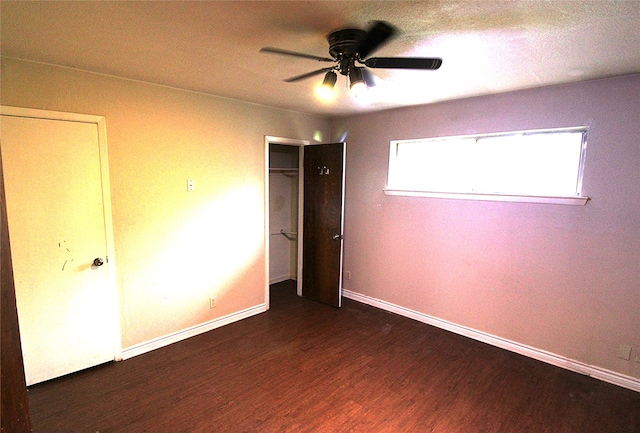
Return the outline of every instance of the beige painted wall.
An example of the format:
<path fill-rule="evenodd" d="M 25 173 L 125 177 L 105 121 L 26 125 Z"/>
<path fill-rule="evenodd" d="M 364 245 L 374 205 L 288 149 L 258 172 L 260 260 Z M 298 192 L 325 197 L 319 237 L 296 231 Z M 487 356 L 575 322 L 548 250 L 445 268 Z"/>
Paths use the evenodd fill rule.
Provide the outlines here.
<path fill-rule="evenodd" d="M 347 133 L 348 154 L 346 186 L 345 270 L 351 272 L 351 279 L 345 281 L 345 289 L 580 362 L 640 379 L 640 363 L 633 362 L 640 349 L 640 75 L 475 98 L 351 117 L 334 121 L 334 139 Z M 593 199 L 584 206 L 490 202 L 384 196 L 390 140 L 589 125 L 583 192 Z M 634 347 L 631 362 L 617 359 L 617 348 L 624 343 Z"/>
<path fill-rule="evenodd" d="M 265 164 L 264 135 L 311 140 L 316 129 L 327 136 L 328 121 L 320 117 L 270 108 L 212 96 L 64 68 L 9 59 L 2 59 L 0 104 L 5 105 L 105 116 L 106 120 L 118 285 L 123 349 L 128 347 L 200 324 L 213 319 L 265 303 L 265 246 L 264 242 L 265 202 Z M 195 191 L 187 193 L 187 179 L 195 179 Z M 217 296 L 217 308 L 209 309 L 210 296 Z"/>
<path fill-rule="evenodd" d="M 280 173 L 272 173 L 270 177 L 270 221 L 270 283 L 278 282 L 290 279 L 296 279 L 297 263 L 296 258 L 297 246 L 296 237 L 290 235 L 293 240 L 279 234 L 280 230 L 287 232 L 297 232 L 298 176 L 287 175 Z"/>

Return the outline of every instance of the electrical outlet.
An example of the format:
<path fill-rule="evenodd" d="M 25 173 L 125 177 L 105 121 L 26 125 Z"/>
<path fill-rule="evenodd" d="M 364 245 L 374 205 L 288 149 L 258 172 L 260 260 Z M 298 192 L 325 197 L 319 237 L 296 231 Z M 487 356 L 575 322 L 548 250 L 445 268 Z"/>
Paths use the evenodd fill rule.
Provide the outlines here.
<path fill-rule="evenodd" d="M 351 280 L 351 272 L 349 271 L 345 271 L 345 279 L 347 280 Z"/>
<path fill-rule="evenodd" d="M 210 301 L 210 309 L 212 309 L 216 307 L 217 306 L 217 302 L 216 297 L 211 297 L 209 301 Z"/>
<path fill-rule="evenodd" d="M 188 179 L 187 182 L 187 191 L 190 192 L 194 191 L 195 188 L 194 181 L 193 179 Z"/>
<path fill-rule="evenodd" d="M 630 360 L 631 356 L 632 347 L 628 345 L 620 345 L 618 349 L 617 357 L 624 360 Z"/>

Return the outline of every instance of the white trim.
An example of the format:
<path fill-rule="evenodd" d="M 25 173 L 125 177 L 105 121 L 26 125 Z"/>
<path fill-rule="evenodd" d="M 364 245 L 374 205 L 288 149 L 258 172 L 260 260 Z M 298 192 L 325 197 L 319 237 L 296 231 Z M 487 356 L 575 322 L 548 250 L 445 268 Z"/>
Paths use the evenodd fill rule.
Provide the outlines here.
<path fill-rule="evenodd" d="M 265 172 L 264 185 L 264 202 L 263 206 L 264 212 L 264 236 L 265 260 L 264 267 L 265 279 L 264 296 L 266 309 L 270 308 L 270 239 L 270 219 L 269 215 L 270 209 L 270 181 L 269 176 L 270 154 L 269 137 L 265 136 L 264 147 L 264 168 Z"/>
<path fill-rule="evenodd" d="M 308 145 L 311 143 L 309 140 L 295 139 L 286 138 L 273 136 L 265 136 L 265 142 L 268 143 L 280 145 L 284 145 L 303 146 Z M 268 160 L 267 165 L 268 167 Z"/>
<path fill-rule="evenodd" d="M 9 116 L 35 118 L 55 120 L 59 120 L 98 124 L 98 123 L 105 118 L 103 116 L 82 114 L 44 110 L 11 106 L 0 106 L 0 114 Z"/>
<path fill-rule="evenodd" d="M 104 117 L 100 117 L 97 123 L 100 158 L 101 173 L 103 200 L 103 210 L 105 226 L 105 233 L 107 253 L 107 258 L 110 285 L 113 291 L 112 310 L 114 311 L 117 331 L 114 336 L 114 357 L 116 361 L 121 360 L 122 354 L 121 326 L 120 321 L 117 278 L 116 269 L 117 265 L 115 253 L 115 244 L 113 224 L 110 180 L 109 173 L 107 142 L 106 121 Z"/>
<path fill-rule="evenodd" d="M 267 304 L 263 303 L 253 307 L 243 310 L 190 327 L 173 333 L 131 346 L 122 350 L 122 359 L 125 360 L 169 345 L 183 340 L 212 330 L 235 322 L 264 312 L 268 309 Z"/>
<path fill-rule="evenodd" d="M 424 197 L 431 198 L 458 199 L 484 201 L 517 202 L 568 205 L 583 206 L 591 199 L 588 197 L 555 197 L 533 196 L 512 195 L 490 194 L 458 193 L 447 193 L 420 191 L 401 190 L 388 188 L 383 189 L 385 195 L 396 196 Z"/>
<path fill-rule="evenodd" d="M 302 297 L 303 267 L 303 255 L 304 247 L 303 243 L 304 235 L 304 178 L 305 174 L 304 167 L 304 156 L 305 146 L 310 144 L 307 142 L 306 144 L 299 147 L 299 155 L 298 194 L 298 218 L 297 225 L 298 229 L 297 244 L 297 263 L 296 276 L 297 280 L 296 287 L 296 292 L 298 296 Z"/>
<path fill-rule="evenodd" d="M 114 356 L 115 361 L 122 359 L 121 328 L 119 311 L 118 292 L 116 269 L 115 247 L 111 200 L 107 144 L 106 121 L 104 116 L 44 110 L 11 106 L 0 106 L 0 114 L 6 116 L 77 122 L 97 125 L 98 145 L 103 205 L 103 217 L 105 229 L 105 236 L 106 252 L 108 260 L 108 283 L 111 290 L 112 305 L 108 306 L 112 311 L 112 318 L 114 327 L 112 341 Z"/>
<path fill-rule="evenodd" d="M 343 296 L 349 299 L 369 305 L 406 317 L 485 343 L 559 367 L 588 376 L 635 391 L 640 392 L 640 379 L 595 366 L 590 365 L 549 352 L 506 339 L 441 319 L 385 301 L 347 290 L 343 290 Z"/>
<path fill-rule="evenodd" d="M 339 288 L 339 306 L 342 307 L 342 295 L 344 290 L 343 283 L 344 261 L 344 238 L 345 216 L 346 179 L 346 171 L 347 167 L 346 163 L 347 155 L 347 145 L 346 141 L 341 142 L 343 147 L 342 162 L 342 177 L 341 181 L 342 185 L 341 194 L 340 241 L 340 253 L 339 276 L 338 286 Z"/>

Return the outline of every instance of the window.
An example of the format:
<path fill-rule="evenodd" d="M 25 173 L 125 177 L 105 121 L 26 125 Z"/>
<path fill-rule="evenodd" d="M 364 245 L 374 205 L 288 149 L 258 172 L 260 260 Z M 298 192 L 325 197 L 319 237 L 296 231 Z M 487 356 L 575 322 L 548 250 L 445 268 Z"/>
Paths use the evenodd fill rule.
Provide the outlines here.
<path fill-rule="evenodd" d="M 586 144 L 587 128 L 572 128 L 471 136 L 392 141 L 390 148 L 388 183 L 385 193 L 392 195 L 404 195 L 508 201 L 520 201 L 577 204 L 585 204 L 588 198 L 581 195 L 583 169 Z"/>

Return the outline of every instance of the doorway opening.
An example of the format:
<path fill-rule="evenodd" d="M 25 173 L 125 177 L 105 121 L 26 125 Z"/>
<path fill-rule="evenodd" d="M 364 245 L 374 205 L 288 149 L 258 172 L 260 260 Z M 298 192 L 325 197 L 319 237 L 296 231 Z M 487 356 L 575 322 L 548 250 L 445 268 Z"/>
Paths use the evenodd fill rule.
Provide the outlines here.
<path fill-rule="evenodd" d="M 294 288 L 298 296 L 335 306 L 341 307 L 344 201 L 344 184 L 346 144 L 340 143 L 311 145 L 307 142 L 266 137 L 265 144 L 266 169 L 265 178 L 266 213 L 265 224 L 266 270 L 265 299 L 268 309 L 271 296 L 270 285 L 286 281 L 290 291 Z"/>
<path fill-rule="evenodd" d="M 297 294 L 301 295 L 302 249 L 302 207 L 303 203 L 302 172 L 302 146 L 309 143 L 305 141 L 268 137 L 265 141 L 268 170 L 266 191 L 268 199 L 268 209 L 266 245 L 267 253 L 267 268 L 268 272 L 266 294 L 267 303 L 270 301 L 270 286 L 276 285 L 290 289 L 294 287 Z"/>

